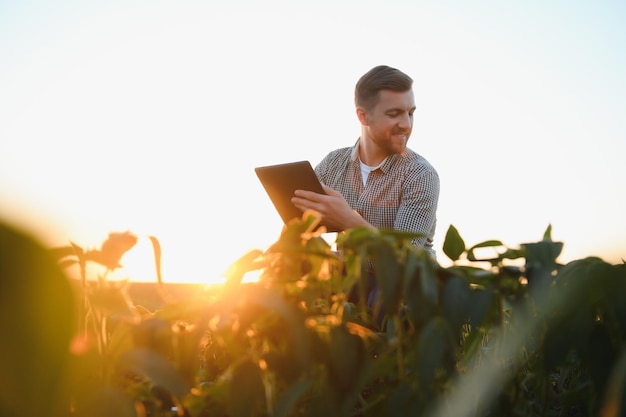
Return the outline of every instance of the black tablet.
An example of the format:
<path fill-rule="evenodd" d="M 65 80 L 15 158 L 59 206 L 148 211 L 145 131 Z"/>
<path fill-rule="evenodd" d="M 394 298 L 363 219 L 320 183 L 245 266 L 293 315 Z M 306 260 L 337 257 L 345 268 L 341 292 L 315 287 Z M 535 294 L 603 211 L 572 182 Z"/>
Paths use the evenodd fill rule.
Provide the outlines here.
<path fill-rule="evenodd" d="M 291 199 L 294 195 L 296 189 L 312 191 L 323 194 L 325 193 L 309 161 L 294 162 L 255 168 L 255 172 L 266 191 L 272 202 L 285 224 L 295 218 L 301 218 L 302 212 L 292 204 Z"/>

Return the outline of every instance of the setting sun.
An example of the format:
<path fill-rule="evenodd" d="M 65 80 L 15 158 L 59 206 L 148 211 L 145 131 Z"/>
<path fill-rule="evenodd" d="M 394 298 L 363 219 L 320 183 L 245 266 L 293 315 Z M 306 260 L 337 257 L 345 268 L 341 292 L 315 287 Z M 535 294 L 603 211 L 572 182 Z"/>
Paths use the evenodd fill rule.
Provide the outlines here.
<path fill-rule="evenodd" d="M 220 254 L 221 260 L 207 260 L 204 269 L 199 270 L 197 264 L 191 261 L 186 268 L 185 264 L 190 260 L 183 254 L 174 252 L 174 257 L 169 257 L 167 253 L 162 253 L 162 278 L 164 283 L 187 283 L 212 285 L 225 283 L 225 274 L 229 266 L 237 260 L 244 253 L 238 253 L 234 250 L 220 250 L 216 247 L 216 253 Z M 140 237 L 136 246 L 123 256 L 121 261 L 122 267 L 111 274 L 111 279 L 128 279 L 134 282 L 157 282 L 157 276 L 152 245 L 149 239 Z M 258 273 L 251 272 L 246 276 L 246 280 L 258 278 Z"/>

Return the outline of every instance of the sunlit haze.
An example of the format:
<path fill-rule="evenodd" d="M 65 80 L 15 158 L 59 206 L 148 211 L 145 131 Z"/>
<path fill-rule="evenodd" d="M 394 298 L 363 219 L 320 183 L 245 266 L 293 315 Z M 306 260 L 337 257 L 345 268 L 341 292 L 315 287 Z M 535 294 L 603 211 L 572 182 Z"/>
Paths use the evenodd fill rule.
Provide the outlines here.
<path fill-rule="evenodd" d="M 562 262 L 593 255 L 615 263 L 626 257 L 625 198 L 626 110 L 626 6 L 622 1 L 586 2 L 343 1 L 295 2 L 118 1 L 88 2 L 27 0 L 0 4 L 0 216 L 36 234 L 47 245 L 77 244 L 97 248 L 110 232 L 130 230 L 142 237 L 155 236 L 161 241 L 165 282 L 207 282 L 217 279 L 229 264 L 252 248 L 264 249 L 278 238 L 283 225 L 255 175 L 254 166 L 307 159 L 315 166 L 329 150 L 354 144 L 360 131 L 353 107 L 353 88 L 358 76 L 379 63 L 397 67 L 413 77 L 417 112 L 409 146 L 429 160 L 440 173 L 441 189 L 435 247 L 442 265 L 448 262 L 441 249 L 448 225 L 455 225 L 469 245 L 495 238 L 512 247 L 540 239 L 550 223 L 554 239 L 565 242 Z M 146 237 L 125 258 L 130 279 L 153 280 L 152 254 Z"/>

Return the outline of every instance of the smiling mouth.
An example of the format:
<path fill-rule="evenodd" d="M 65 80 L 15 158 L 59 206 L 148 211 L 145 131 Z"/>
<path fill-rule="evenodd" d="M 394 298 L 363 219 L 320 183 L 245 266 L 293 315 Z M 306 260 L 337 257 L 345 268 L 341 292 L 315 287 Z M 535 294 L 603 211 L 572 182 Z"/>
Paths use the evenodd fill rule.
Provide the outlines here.
<path fill-rule="evenodd" d="M 408 140 L 408 134 L 404 133 L 399 133 L 392 135 L 397 138 L 400 138 L 405 141 Z"/>

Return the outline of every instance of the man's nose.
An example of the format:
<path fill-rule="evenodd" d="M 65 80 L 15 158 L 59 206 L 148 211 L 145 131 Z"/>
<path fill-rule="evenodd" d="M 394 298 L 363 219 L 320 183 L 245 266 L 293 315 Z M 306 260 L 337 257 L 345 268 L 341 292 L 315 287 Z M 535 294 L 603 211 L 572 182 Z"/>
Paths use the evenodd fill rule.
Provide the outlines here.
<path fill-rule="evenodd" d="M 399 121 L 399 127 L 403 128 L 404 129 L 410 129 L 412 126 L 412 117 L 408 114 L 406 114 L 402 116 Z"/>

